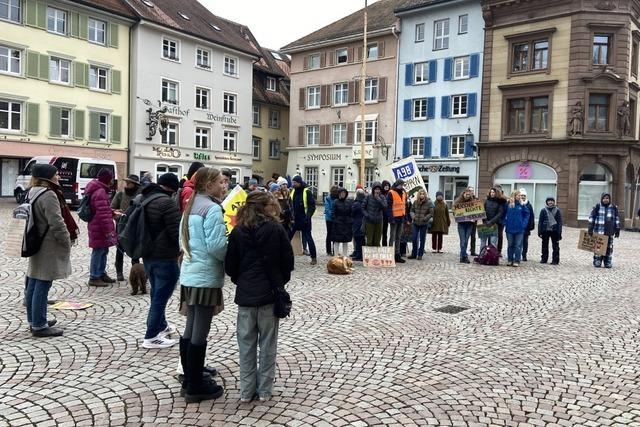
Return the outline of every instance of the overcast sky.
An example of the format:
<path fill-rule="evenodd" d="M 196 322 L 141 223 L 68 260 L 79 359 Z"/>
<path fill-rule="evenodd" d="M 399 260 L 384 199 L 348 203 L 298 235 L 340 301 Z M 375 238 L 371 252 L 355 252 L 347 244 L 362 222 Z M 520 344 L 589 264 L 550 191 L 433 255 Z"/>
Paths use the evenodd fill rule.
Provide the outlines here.
<path fill-rule="evenodd" d="M 364 0 L 268 0 L 198 0 L 216 15 L 248 26 L 261 45 L 268 48 L 277 49 L 364 7 Z M 376 0 L 369 0 L 370 5 Z"/>

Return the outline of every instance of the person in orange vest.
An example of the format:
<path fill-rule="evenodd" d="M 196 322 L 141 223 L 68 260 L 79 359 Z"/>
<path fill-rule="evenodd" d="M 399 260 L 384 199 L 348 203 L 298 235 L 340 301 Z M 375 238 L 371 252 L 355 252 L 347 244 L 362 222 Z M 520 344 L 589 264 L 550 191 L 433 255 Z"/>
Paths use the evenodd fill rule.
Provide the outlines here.
<path fill-rule="evenodd" d="M 387 195 L 387 214 L 390 230 L 389 244 L 394 246 L 395 259 L 396 263 L 405 263 L 405 260 L 401 256 L 400 246 L 403 227 L 404 223 L 408 221 L 406 205 L 407 207 L 407 194 L 404 189 L 404 182 L 402 179 L 398 179 L 389 191 Z"/>

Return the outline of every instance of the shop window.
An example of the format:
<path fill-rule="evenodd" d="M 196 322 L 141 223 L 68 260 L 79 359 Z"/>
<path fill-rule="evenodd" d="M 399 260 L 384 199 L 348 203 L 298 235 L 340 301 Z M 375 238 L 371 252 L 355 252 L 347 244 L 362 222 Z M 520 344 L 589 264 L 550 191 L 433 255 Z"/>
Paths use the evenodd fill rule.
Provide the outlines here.
<path fill-rule="evenodd" d="M 583 170 L 580 176 L 578 200 L 578 220 L 584 220 L 588 219 L 591 210 L 596 204 L 600 203 L 601 193 L 606 192 L 611 193 L 612 185 L 612 175 L 608 168 L 598 163 L 594 163 Z"/>
<path fill-rule="evenodd" d="M 528 199 L 537 215 L 545 205 L 545 201 L 548 196 L 556 197 L 557 187 L 557 175 L 554 169 L 544 164 L 537 162 L 513 162 L 499 168 L 494 175 L 494 183 L 501 185 L 503 190 L 506 195 L 510 195 L 512 191 L 524 188 L 528 194 Z"/>

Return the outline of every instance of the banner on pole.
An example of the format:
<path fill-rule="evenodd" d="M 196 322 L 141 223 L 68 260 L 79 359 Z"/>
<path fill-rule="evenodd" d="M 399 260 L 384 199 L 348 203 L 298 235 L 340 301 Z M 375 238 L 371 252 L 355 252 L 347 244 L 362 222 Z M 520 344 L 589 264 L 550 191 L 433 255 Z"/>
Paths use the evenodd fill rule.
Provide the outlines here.
<path fill-rule="evenodd" d="M 391 164 L 390 167 L 393 173 L 395 180 L 402 179 L 404 182 L 404 189 L 410 197 L 421 188 L 427 190 L 414 158 L 411 156 Z"/>
<path fill-rule="evenodd" d="M 486 213 L 484 209 L 484 203 L 480 200 L 472 200 L 472 201 L 455 204 L 453 207 L 454 209 L 454 217 L 457 222 L 474 221 L 486 218 Z"/>
<path fill-rule="evenodd" d="M 247 195 L 244 189 L 238 184 L 227 196 L 222 203 L 222 206 L 224 210 L 224 220 L 227 230 L 227 236 L 232 230 L 236 224 L 236 217 L 238 209 L 246 202 Z"/>

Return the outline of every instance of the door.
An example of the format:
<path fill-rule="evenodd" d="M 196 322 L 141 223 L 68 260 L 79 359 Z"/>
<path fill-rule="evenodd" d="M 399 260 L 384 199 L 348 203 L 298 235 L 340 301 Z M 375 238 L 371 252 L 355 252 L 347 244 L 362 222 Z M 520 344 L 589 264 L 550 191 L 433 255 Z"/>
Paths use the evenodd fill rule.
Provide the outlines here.
<path fill-rule="evenodd" d="M 2 176 L 1 196 L 13 196 L 17 176 L 19 175 L 19 159 L 2 159 Z"/>

